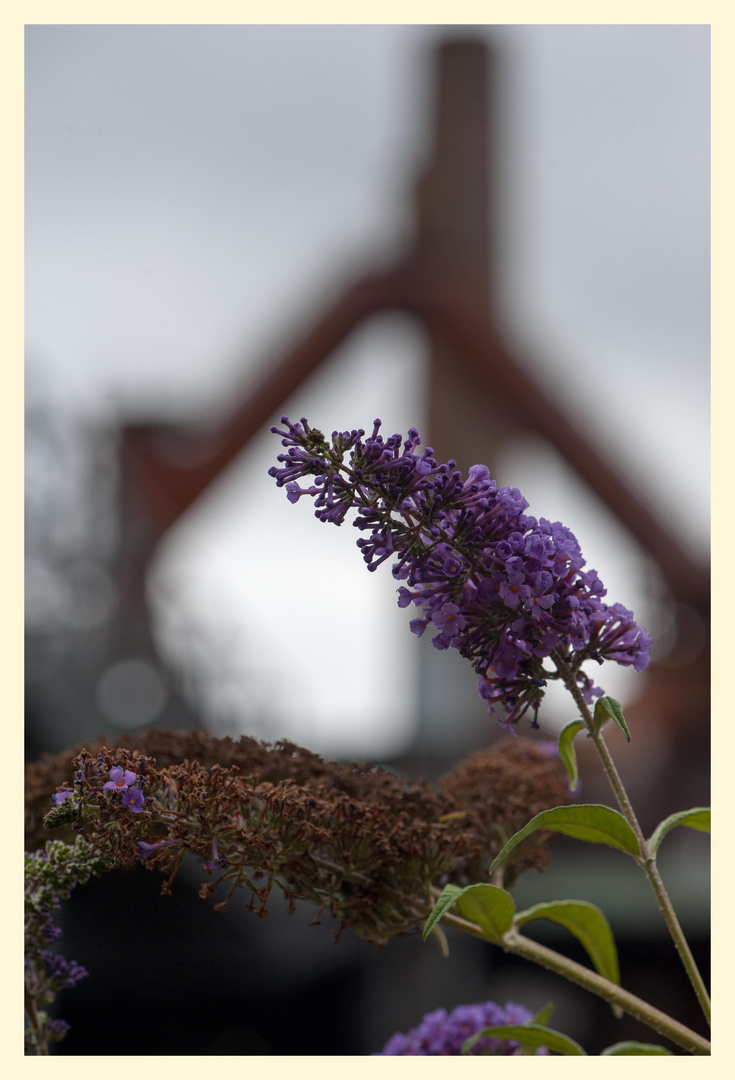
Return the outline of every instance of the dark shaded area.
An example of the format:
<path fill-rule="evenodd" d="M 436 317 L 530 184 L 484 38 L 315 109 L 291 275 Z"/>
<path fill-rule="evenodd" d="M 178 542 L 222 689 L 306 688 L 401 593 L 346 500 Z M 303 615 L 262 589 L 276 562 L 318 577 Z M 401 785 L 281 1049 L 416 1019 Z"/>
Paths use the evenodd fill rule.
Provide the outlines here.
<path fill-rule="evenodd" d="M 371 947 L 353 937 L 348 944 L 335 945 L 326 927 L 307 927 L 313 911 L 303 907 L 289 919 L 283 910 L 261 921 L 247 914 L 235 899 L 226 912 L 214 912 L 212 903 L 200 900 L 192 884 L 176 883 L 173 897 L 160 896 L 161 874 L 140 869 L 112 873 L 90 883 L 69 901 L 63 943 L 69 954 L 80 955 L 91 976 L 63 998 L 61 1007 L 73 1028 L 58 1050 L 62 1055 L 129 1054 L 353 1054 L 359 1051 L 359 953 Z M 286 935 L 280 934 L 284 920 L 288 923 Z"/>
<path fill-rule="evenodd" d="M 237 894 L 224 913 L 196 896 L 196 880 L 202 877 L 193 859 L 170 897 L 160 896 L 161 875 L 143 868 L 110 874 L 73 894 L 64 914 L 64 952 L 85 965 L 91 977 L 60 997 L 60 1012 L 71 1024 L 71 1032 L 55 1051 L 61 1055 L 367 1055 L 378 1052 L 393 1032 L 415 1026 L 425 1012 L 481 1000 L 516 1001 L 536 1010 L 550 1000 L 557 1006 L 551 1024 L 579 1041 L 591 1055 L 622 1039 L 666 1042 L 630 1017 L 617 1021 L 605 1003 L 543 970 L 450 930 L 450 959 L 442 958 L 434 942 L 423 943 L 418 935 L 399 938 L 380 950 L 348 933 L 335 945 L 330 922 L 309 927 L 314 911 L 304 904 L 290 917 L 278 896 L 262 921 L 244 910 Z M 624 986 L 706 1036 L 706 1028 L 670 942 L 663 938 L 617 938 Z M 538 925 L 533 936 L 586 965 L 584 951 L 574 940 Z M 709 944 L 700 937 L 689 941 L 706 980 L 709 976 Z"/>

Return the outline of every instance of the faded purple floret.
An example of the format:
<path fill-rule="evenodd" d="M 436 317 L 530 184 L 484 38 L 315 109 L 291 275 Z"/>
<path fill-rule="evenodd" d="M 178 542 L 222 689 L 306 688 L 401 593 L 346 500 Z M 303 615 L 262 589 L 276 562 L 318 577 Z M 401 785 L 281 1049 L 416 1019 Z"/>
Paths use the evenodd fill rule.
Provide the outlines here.
<path fill-rule="evenodd" d="M 51 795 L 50 800 L 53 806 L 60 806 L 67 798 L 73 794 L 71 790 L 62 790 Z"/>
<path fill-rule="evenodd" d="M 125 770 L 121 767 L 112 767 L 109 772 L 110 780 L 103 785 L 104 790 L 118 790 L 125 791 L 130 785 L 134 785 L 137 778 L 135 772 L 129 770 Z"/>
<path fill-rule="evenodd" d="M 139 854 L 142 861 L 163 848 L 172 845 L 174 841 L 165 839 L 151 844 L 145 841 L 137 841 L 137 846 L 139 850 Z"/>
<path fill-rule="evenodd" d="M 207 861 L 204 865 L 204 869 L 210 874 L 216 870 L 223 868 L 225 865 L 225 860 L 219 856 L 217 840 L 215 836 L 212 842 L 212 859 Z"/>
<path fill-rule="evenodd" d="M 59 1018 L 47 1020 L 45 1025 L 47 1038 L 56 1041 L 61 1041 L 69 1031 L 70 1025 L 62 1019 Z"/>
<path fill-rule="evenodd" d="M 142 811 L 145 800 L 142 790 L 139 786 L 131 786 L 123 794 L 122 801 L 123 805 L 127 807 L 134 813 L 138 813 Z"/>
<path fill-rule="evenodd" d="M 378 419 L 367 439 L 363 429 L 332 433 L 331 443 L 303 417 L 297 425 L 282 417 L 283 428 L 273 427 L 287 449 L 269 472 L 295 502 L 304 494 L 313 498 L 317 518 L 340 525 L 352 508 L 358 511 L 353 524 L 365 534 L 356 542 L 370 571 L 392 558 L 400 608 L 416 605 L 421 616 L 410 621 L 410 630 L 420 637 L 429 626 L 436 631 L 431 640 L 436 649 L 455 648 L 472 663 L 479 677 L 478 691 L 509 730 L 529 710 L 533 727 L 547 680 L 561 678 L 563 668 L 573 676 L 585 701 L 591 704 L 602 692 L 582 669 L 584 662 L 610 660 L 642 671 L 649 662 L 651 638 L 624 606 L 604 603 L 605 589 L 595 570 L 587 570 L 576 538 L 563 524 L 527 515 L 528 502 L 517 488 L 496 485 L 485 465 L 472 465 L 465 480 L 453 460 L 441 465 L 428 447 L 419 453 L 420 437 L 413 427 L 404 441 L 398 433 L 384 440 Z M 309 486 L 299 485 L 308 476 Z"/>
<path fill-rule="evenodd" d="M 88 975 L 86 968 L 73 961 L 69 961 L 61 955 L 45 951 L 40 954 L 47 978 L 60 989 L 65 989 L 73 987 L 79 981 Z"/>
<path fill-rule="evenodd" d="M 504 1008 L 492 1002 L 473 1005 L 460 1005 L 448 1014 L 443 1008 L 425 1015 L 420 1024 L 406 1034 L 398 1033 L 392 1036 L 379 1054 L 372 1056 L 436 1056 L 461 1055 L 463 1045 L 470 1038 L 487 1027 L 501 1025 L 520 1025 L 533 1019 L 532 1014 L 521 1005 L 507 1003 Z M 521 1047 L 517 1041 L 483 1036 L 470 1050 L 471 1055 L 518 1055 Z M 536 1054 L 545 1056 L 549 1053 L 546 1048 L 538 1048 Z"/>

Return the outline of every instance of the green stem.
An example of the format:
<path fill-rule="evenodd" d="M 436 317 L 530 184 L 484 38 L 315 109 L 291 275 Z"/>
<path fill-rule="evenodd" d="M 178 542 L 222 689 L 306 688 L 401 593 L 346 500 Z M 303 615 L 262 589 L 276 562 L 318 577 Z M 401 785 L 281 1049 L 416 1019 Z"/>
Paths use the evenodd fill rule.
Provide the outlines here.
<path fill-rule="evenodd" d="M 647 857 L 644 869 L 656 897 L 674 943 L 694 989 L 707 1022 L 711 1025 L 711 1002 L 706 986 L 692 954 L 667 893 L 656 864 L 655 857 L 651 855 L 646 844 Z"/>
<path fill-rule="evenodd" d="M 690 1053 L 697 1055 L 710 1055 L 711 1043 L 664 1013 L 589 969 L 522 935 L 511 929 L 503 938 L 502 947 L 507 951 L 517 954 L 561 975 L 623 1010 Z"/>
<path fill-rule="evenodd" d="M 31 1027 L 36 1037 L 36 1055 L 49 1056 L 48 1044 L 43 1031 L 43 1026 L 37 1013 L 35 1000 L 26 986 L 24 1008 Z"/>
<path fill-rule="evenodd" d="M 639 862 L 649 881 L 673 941 L 708 1023 L 711 1023 L 711 1005 L 709 995 L 657 868 L 655 857 L 651 852 L 631 804 L 621 778 L 600 729 L 596 725 L 571 671 L 559 655 L 553 656 L 565 684 L 574 698 L 584 722 L 595 746 L 621 811 L 635 834 L 639 844 L 641 855 Z"/>
<path fill-rule="evenodd" d="M 555 972 L 631 1015 L 692 1054 L 707 1055 L 711 1052 L 711 1044 L 704 1038 L 653 1006 L 588 968 L 522 935 L 514 928 L 504 935 L 500 944 L 504 951 L 514 953 Z M 480 927 L 451 912 L 444 912 L 442 922 L 487 941 L 487 935 Z M 439 890 L 431 890 L 438 897 Z"/>

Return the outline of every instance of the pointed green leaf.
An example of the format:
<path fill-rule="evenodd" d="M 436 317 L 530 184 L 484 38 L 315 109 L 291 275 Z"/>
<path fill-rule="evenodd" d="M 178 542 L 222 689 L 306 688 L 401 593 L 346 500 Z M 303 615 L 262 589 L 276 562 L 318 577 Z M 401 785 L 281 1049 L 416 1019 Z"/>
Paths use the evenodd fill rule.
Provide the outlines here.
<path fill-rule="evenodd" d="M 457 909 L 463 918 L 481 927 L 491 942 L 499 943 L 503 936 L 511 927 L 516 909 L 511 894 L 496 886 L 484 882 L 464 888 L 455 901 Z"/>
<path fill-rule="evenodd" d="M 629 1041 L 614 1044 L 603 1050 L 600 1056 L 621 1055 L 668 1055 L 672 1056 L 670 1051 L 656 1044 L 646 1044 Z"/>
<path fill-rule="evenodd" d="M 466 1041 L 462 1048 L 462 1054 L 468 1054 L 477 1041 L 486 1036 L 502 1039 L 511 1039 L 520 1043 L 522 1047 L 536 1049 L 540 1047 L 545 1047 L 555 1053 L 563 1055 L 587 1056 L 585 1050 L 571 1038 L 544 1026 L 533 1022 L 520 1025 L 499 1025 L 487 1027 Z"/>
<path fill-rule="evenodd" d="M 517 914 L 513 925 L 520 926 L 532 920 L 541 918 L 547 919 L 565 927 L 577 938 L 586 950 L 598 974 L 619 985 L 620 977 L 617 950 L 611 929 L 605 916 L 595 905 L 582 901 L 563 900 L 549 903 L 541 903 Z"/>
<path fill-rule="evenodd" d="M 612 719 L 623 732 L 627 740 L 630 741 L 630 734 L 623 714 L 622 707 L 616 699 L 608 696 L 603 696 L 596 702 L 594 712 L 594 719 L 597 725 L 598 731 L 608 717 Z"/>
<path fill-rule="evenodd" d="M 666 834 L 676 826 L 682 825 L 702 831 L 710 832 L 710 822 L 711 812 L 709 807 L 698 807 L 672 814 L 658 825 L 648 842 L 651 853 L 655 854 Z"/>
<path fill-rule="evenodd" d="M 505 890 L 487 883 L 480 883 L 463 888 L 452 885 L 445 886 L 425 924 L 423 935 L 425 941 L 445 912 L 455 905 L 461 916 L 483 930 L 489 940 L 498 943 L 507 930 L 511 927 L 515 910 L 515 906 L 511 896 Z"/>
<path fill-rule="evenodd" d="M 631 828 L 621 814 L 604 805 L 592 804 L 557 807 L 537 815 L 509 840 L 490 866 L 490 872 L 525 838 L 539 829 L 547 829 L 560 832 L 573 837 L 591 842 L 608 844 L 638 858 L 640 854 L 638 842 Z"/>
<path fill-rule="evenodd" d="M 574 720 L 567 724 L 560 733 L 558 743 L 559 755 L 568 772 L 570 778 L 569 789 L 571 793 L 576 789 L 578 778 L 576 755 L 573 745 L 573 741 L 577 733 L 585 728 L 585 724 L 580 720 Z"/>
<path fill-rule="evenodd" d="M 454 903 L 457 896 L 463 891 L 461 887 L 449 884 L 444 888 L 426 922 L 423 933 L 425 941 L 435 925 L 441 917 Z"/>
<path fill-rule="evenodd" d="M 532 1022 L 539 1025 L 547 1025 L 548 1021 L 553 1013 L 555 1006 L 551 1003 L 547 1003 L 533 1018 Z"/>

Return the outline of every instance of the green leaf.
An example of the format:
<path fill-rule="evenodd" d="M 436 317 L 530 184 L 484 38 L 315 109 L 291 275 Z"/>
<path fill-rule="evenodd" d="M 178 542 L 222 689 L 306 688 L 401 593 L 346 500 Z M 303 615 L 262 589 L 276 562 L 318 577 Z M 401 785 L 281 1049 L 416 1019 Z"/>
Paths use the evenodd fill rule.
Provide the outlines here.
<path fill-rule="evenodd" d="M 578 778 L 576 755 L 573 745 L 574 738 L 579 731 L 585 728 L 585 724 L 580 720 L 574 720 L 567 724 L 559 734 L 558 747 L 560 757 L 566 768 L 570 778 L 569 789 L 571 793 L 576 789 Z"/>
<path fill-rule="evenodd" d="M 670 1051 L 656 1044 L 647 1044 L 630 1041 L 615 1044 L 603 1050 L 600 1056 L 621 1055 L 666 1055 L 673 1056 Z"/>
<path fill-rule="evenodd" d="M 514 920 L 514 925 L 521 926 L 534 919 L 547 919 L 565 927 L 578 939 L 587 952 L 598 974 L 619 986 L 620 978 L 617 950 L 611 929 L 605 915 L 594 905 L 583 901 L 563 900 L 546 903 L 541 903 L 517 914 Z"/>
<path fill-rule="evenodd" d="M 547 1003 L 533 1018 L 532 1022 L 539 1025 L 546 1025 L 552 1014 L 555 1007 L 553 1003 Z"/>
<path fill-rule="evenodd" d="M 479 883 L 463 888 L 453 885 L 445 886 L 425 924 L 423 935 L 424 941 L 435 927 L 438 921 L 451 907 L 456 906 L 461 916 L 481 928 L 489 940 L 497 944 L 512 925 L 515 907 L 512 897 L 505 890 L 487 883 Z"/>
<path fill-rule="evenodd" d="M 462 1053 L 467 1055 L 478 1040 L 486 1036 L 502 1039 L 511 1039 L 520 1043 L 522 1047 L 534 1049 L 545 1047 L 555 1053 L 563 1055 L 587 1056 L 585 1050 L 571 1038 L 535 1022 L 530 1022 L 522 1025 L 500 1025 L 487 1027 L 466 1041 L 462 1048 Z"/>
<path fill-rule="evenodd" d="M 616 699 L 608 696 L 603 696 L 596 702 L 594 712 L 594 719 L 596 723 L 598 732 L 608 717 L 612 719 L 623 732 L 627 740 L 630 741 L 630 734 L 623 714 L 622 707 Z"/>
<path fill-rule="evenodd" d="M 702 831 L 710 832 L 710 824 L 711 812 L 709 807 L 697 807 L 689 810 L 674 813 L 662 821 L 657 827 L 648 842 L 651 853 L 655 854 L 666 834 L 676 826 L 682 825 Z"/>
<path fill-rule="evenodd" d="M 486 883 L 480 883 L 464 888 L 454 901 L 459 912 L 464 918 L 482 928 L 489 940 L 497 944 L 512 925 L 515 912 L 514 902 L 510 894 L 499 887 Z"/>
<path fill-rule="evenodd" d="M 454 903 L 458 895 L 463 891 L 460 887 L 450 884 L 445 886 L 429 916 L 424 927 L 423 935 L 425 941 L 435 925 L 441 917 Z"/>
<path fill-rule="evenodd" d="M 547 829 L 560 832 L 573 837 L 595 843 L 603 843 L 619 849 L 636 858 L 640 858 L 640 849 L 635 835 L 623 816 L 607 806 L 595 804 L 581 804 L 583 805 L 557 807 L 540 813 L 508 841 L 489 868 L 490 872 L 525 838 L 539 829 Z"/>

